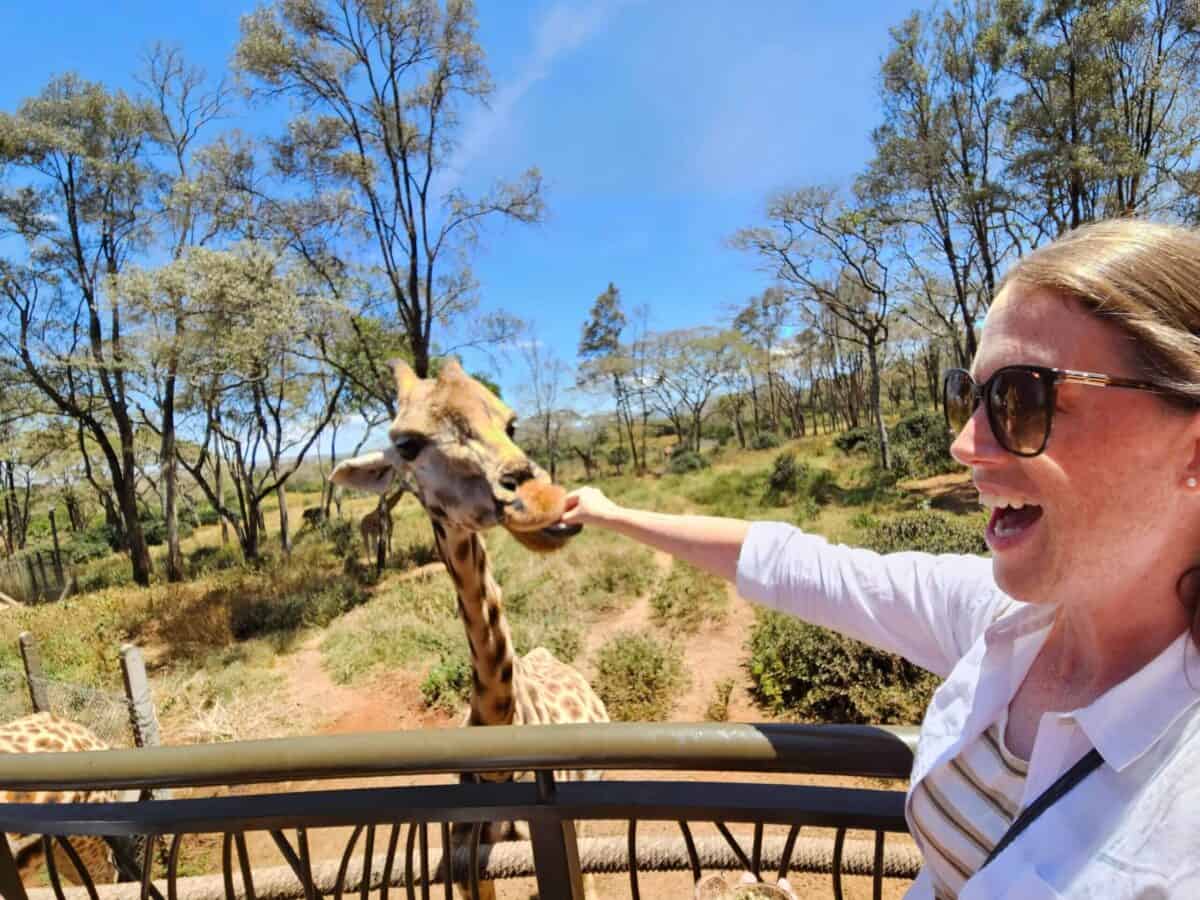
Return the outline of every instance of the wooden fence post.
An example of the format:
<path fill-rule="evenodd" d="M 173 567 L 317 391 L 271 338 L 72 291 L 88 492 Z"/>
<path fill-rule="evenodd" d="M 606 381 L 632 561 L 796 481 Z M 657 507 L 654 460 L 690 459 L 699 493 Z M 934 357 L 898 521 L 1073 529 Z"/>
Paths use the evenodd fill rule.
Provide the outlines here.
<path fill-rule="evenodd" d="M 31 633 L 26 631 L 19 634 L 19 644 L 25 670 L 28 687 L 34 712 L 51 712 L 46 683 L 35 638 Z"/>
<path fill-rule="evenodd" d="M 148 681 L 143 657 L 139 648 L 132 644 L 123 644 L 120 650 L 121 662 L 124 685 L 130 713 L 130 722 L 136 746 L 141 747 L 160 745 L 160 731 L 155 708 Z"/>
<path fill-rule="evenodd" d="M 49 519 L 52 532 L 53 544 L 54 564 L 57 581 L 57 586 L 60 593 L 64 582 L 64 571 L 61 552 L 55 518 L 55 506 L 49 507 Z"/>

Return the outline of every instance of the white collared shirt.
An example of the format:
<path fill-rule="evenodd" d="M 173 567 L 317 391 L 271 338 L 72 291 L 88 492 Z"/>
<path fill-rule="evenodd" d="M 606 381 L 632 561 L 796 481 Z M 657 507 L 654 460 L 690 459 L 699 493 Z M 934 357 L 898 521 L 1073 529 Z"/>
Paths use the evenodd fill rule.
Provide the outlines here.
<path fill-rule="evenodd" d="M 1200 898 L 1200 658 L 1185 633 L 1142 669 L 1087 706 L 1068 713 L 1045 713 L 1038 728 L 1021 805 L 1027 806 L 1094 745 L 1106 763 L 1045 812 L 991 863 L 966 882 L 959 900 L 1069 898 Z M 881 554 L 834 544 L 779 523 L 754 523 L 743 542 L 737 567 L 737 590 L 745 597 L 900 655 L 946 679 L 925 712 L 908 792 L 933 769 L 949 760 L 999 718 L 1020 685 L 1048 633 L 1054 607 L 1020 603 L 1004 594 L 993 581 L 991 560 L 982 557 L 913 553 Z M 929 876 L 924 871 L 906 896 L 915 900 L 933 897 Z"/>

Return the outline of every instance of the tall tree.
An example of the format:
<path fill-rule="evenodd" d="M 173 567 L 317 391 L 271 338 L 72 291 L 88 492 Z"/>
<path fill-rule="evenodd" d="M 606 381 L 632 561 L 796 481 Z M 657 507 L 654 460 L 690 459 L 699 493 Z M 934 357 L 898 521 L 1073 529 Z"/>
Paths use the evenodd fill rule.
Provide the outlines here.
<path fill-rule="evenodd" d="M 860 345 L 866 353 L 870 376 L 870 406 L 880 445 L 880 462 L 884 469 L 891 468 L 888 439 L 882 411 L 880 357 L 893 314 L 890 279 L 894 230 L 886 218 L 881 218 L 869 204 L 856 197 L 845 200 L 829 188 L 807 188 L 775 197 L 768 210 L 769 225 L 740 230 L 733 238 L 734 246 L 759 254 L 775 278 L 790 289 L 809 314 L 810 321 L 819 328 L 826 322 L 825 313 L 845 327 L 842 337 Z"/>
<path fill-rule="evenodd" d="M 289 123 L 287 135 L 274 142 L 273 155 L 278 174 L 314 193 L 297 207 L 294 231 L 322 231 L 331 221 L 349 219 L 368 240 L 377 264 L 364 273 L 374 290 L 391 296 L 406 334 L 417 375 L 429 375 L 435 323 L 444 328 L 477 303 L 468 256 L 485 221 L 494 217 L 534 223 L 542 214 L 541 175 L 532 168 L 518 181 L 500 184 L 484 195 L 471 198 L 457 185 L 450 167 L 459 132 L 459 113 L 464 101 L 486 101 L 492 88 L 476 36 L 474 9 L 469 0 L 410 3 L 380 3 L 369 0 L 275 0 L 274 4 L 243 17 L 236 65 L 256 82 L 259 95 L 290 97 L 303 112 Z M 311 252 L 308 258 L 323 274 L 337 257 Z"/>
<path fill-rule="evenodd" d="M 133 385 L 121 301 L 105 287 L 147 241 L 145 211 L 150 174 L 144 156 L 153 125 L 146 105 L 70 75 L 54 79 L 38 97 L 24 102 L 15 114 L 0 114 L 0 169 L 7 169 L 11 178 L 0 187 L 0 233 L 9 236 L 14 255 L 0 261 L 0 302 L 3 306 L 0 365 L 18 370 L 64 415 L 76 420 L 102 453 L 116 497 L 135 582 L 145 586 L 151 578 L 151 561 L 138 514 Z"/>
<path fill-rule="evenodd" d="M 631 363 L 621 342 L 621 337 L 626 325 L 626 317 L 622 309 L 620 290 L 611 282 L 605 291 L 597 297 L 584 324 L 577 354 L 582 363 L 579 379 L 580 383 L 595 386 L 606 384 L 612 387 L 616 411 L 619 442 L 623 442 L 627 435 L 630 446 L 630 455 L 636 468 L 643 469 L 644 461 L 640 462 L 635 441 L 632 411 L 632 395 L 629 378 Z"/>

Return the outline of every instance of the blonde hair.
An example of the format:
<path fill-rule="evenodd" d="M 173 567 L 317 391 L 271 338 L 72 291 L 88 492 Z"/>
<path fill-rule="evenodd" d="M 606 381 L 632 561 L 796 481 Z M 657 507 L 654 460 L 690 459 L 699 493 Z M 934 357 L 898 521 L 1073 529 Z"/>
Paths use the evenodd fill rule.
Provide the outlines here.
<path fill-rule="evenodd" d="M 1073 299 L 1095 315 L 1115 325 L 1130 337 L 1130 347 L 1143 377 L 1188 396 L 1200 404 L 1200 230 L 1134 219 L 1113 219 L 1085 225 L 1018 260 L 1003 277 L 1000 288 L 1013 283 L 1042 288 Z"/>
<path fill-rule="evenodd" d="M 1190 399 L 1178 398 L 1171 402 L 1194 409 L 1200 408 L 1200 230 L 1136 219 L 1113 219 L 1085 225 L 1019 259 L 1004 276 L 1000 288 L 1014 283 L 1040 288 L 1074 300 L 1090 312 L 1120 329 L 1129 337 L 1129 348 L 1140 377 L 1168 387 Z M 1181 576 L 1178 586 L 1181 600 L 1192 613 L 1192 638 L 1200 648 L 1200 565 Z"/>

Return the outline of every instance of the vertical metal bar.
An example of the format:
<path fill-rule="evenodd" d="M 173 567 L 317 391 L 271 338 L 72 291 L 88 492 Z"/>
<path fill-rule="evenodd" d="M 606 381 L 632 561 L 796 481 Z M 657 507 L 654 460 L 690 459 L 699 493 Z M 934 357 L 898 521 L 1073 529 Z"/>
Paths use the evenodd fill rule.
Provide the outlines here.
<path fill-rule="evenodd" d="M 236 846 L 243 883 L 244 892 L 246 900 L 256 900 L 250 863 L 244 832 L 240 831 L 235 834 Z"/>
<path fill-rule="evenodd" d="M 306 892 L 306 900 L 321 900 L 321 894 L 316 891 L 312 873 L 311 860 L 307 837 L 307 829 L 298 827 L 297 832 L 298 851 L 304 875 L 303 879 Z"/>
<path fill-rule="evenodd" d="M 715 825 L 730 847 L 738 858 L 740 864 L 746 871 L 751 871 L 753 867 L 751 861 L 737 841 L 723 822 L 714 822 Z"/>
<path fill-rule="evenodd" d="M 232 833 L 224 833 L 222 844 L 222 871 L 226 900 L 237 900 L 232 874 Z"/>
<path fill-rule="evenodd" d="M 407 900 L 415 900 L 415 870 L 414 851 L 417 829 L 416 823 L 410 823 L 406 843 L 406 872 L 405 883 Z"/>
<path fill-rule="evenodd" d="M 0 896 L 8 900 L 28 900 L 13 856 L 7 839 L 1 839 L 0 844 Z"/>
<path fill-rule="evenodd" d="M 79 877 L 79 881 L 85 888 L 91 900 L 100 900 L 91 874 L 85 866 L 77 851 L 71 843 L 70 839 L 64 836 L 57 836 L 55 839 L 63 850 Z"/>
<path fill-rule="evenodd" d="M 756 822 L 754 826 L 753 840 L 751 860 L 752 864 L 751 871 L 755 878 L 761 880 L 761 874 L 760 870 L 761 866 L 762 846 L 764 826 L 762 822 Z"/>
<path fill-rule="evenodd" d="M 397 822 L 392 824 L 391 830 L 386 853 L 379 900 L 388 900 L 389 886 L 392 878 L 399 835 L 401 825 Z"/>
<path fill-rule="evenodd" d="M 678 823 L 682 833 L 687 851 L 690 865 L 695 883 L 698 883 L 702 876 L 702 869 L 692 834 L 687 822 L 681 819 Z"/>
<path fill-rule="evenodd" d="M 368 900 L 370 891 L 370 881 L 372 869 L 372 860 L 376 827 L 371 825 L 367 827 L 363 855 L 363 867 L 360 882 L 360 900 Z"/>
<path fill-rule="evenodd" d="M 638 874 L 636 834 L 637 828 L 637 819 L 630 819 L 627 834 L 627 856 L 630 879 L 631 900 L 640 900 L 640 887 Z"/>
<path fill-rule="evenodd" d="M 453 893 L 453 845 L 450 826 L 448 822 L 441 822 L 441 836 L 442 848 L 444 896 L 445 900 L 454 900 Z"/>
<path fill-rule="evenodd" d="M 41 839 L 47 872 L 57 900 L 65 900 L 57 865 L 54 855 L 54 850 L 52 838 L 44 835 Z"/>
<path fill-rule="evenodd" d="M 278 830 L 270 830 L 270 834 L 278 849 L 301 884 L 305 892 L 305 900 L 314 900 L 310 874 L 306 875 L 305 867 L 283 833 Z"/>
<path fill-rule="evenodd" d="M 483 823 L 477 822 L 472 825 L 470 837 L 469 854 L 469 883 L 471 900 L 481 900 L 480 876 L 479 867 L 479 849 L 482 837 Z"/>
<path fill-rule="evenodd" d="M 183 834 L 176 834 L 173 838 L 168 856 L 167 871 L 168 900 L 178 900 L 178 860 Z"/>
<path fill-rule="evenodd" d="M 44 674 L 36 640 L 32 633 L 25 631 L 19 635 L 19 645 L 25 670 L 32 706 L 35 713 L 50 711 L 50 707 Z"/>
<path fill-rule="evenodd" d="M 873 873 L 873 900 L 882 900 L 884 847 L 885 835 L 884 831 L 875 831 L 875 839 Z"/>
<path fill-rule="evenodd" d="M 421 861 L 421 892 L 422 900 L 430 900 L 430 884 L 431 876 L 429 864 L 429 851 L 428 828 L 427 823 L 423 822 L 419 824 L 419 849 Z"/>
<path fill-rule="evenodd" d="M 152 886 L 151 882 L 153 861 L 153 853 L 157 838 L 157 835 L 146 835 L 145 840 L 145 845 L 141 863 L 141 883 L 140 900 L 147 900 L 151 895 Z"/>
<path fill-rule="evenodd" d="M 791 859 L 795 844 L 800 831 L 800 825 L 792 825 L 786 839 L 780 863 L 780 867 L 778 873 L 778 880 L 782 880 L 786 878 L 790 868 Z"/>
<path fill-rule="evenodd" d="M 844 846 L 846 832 L 845 828 L 839 828 L 836 833 L 833 857 L 833 869 L 832 873 L 834 896 L 835 900 L 843 900 L 842 869 Z"/>
<path fill-rule="evenodd" d="M 531 839 L 540 900 L 583 900 L 583 889 L 575 827 L 573 820 L 558 818 L 556 806 L 556 789 L 553 772 L 537 771 L 536 776 L 538 806 L 545 808 L 545 813 L 534 817 L 530 822 Z"/>
<path fill-rule="evenodd" d="M 348 841 L 340 863 L 333 895 L 337 900 L 341 900 L 345 887 L 345 881 L 350 861 L 355 846 L 364 826 L 358 825 L 354 829 Z"/>

